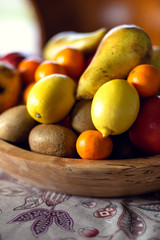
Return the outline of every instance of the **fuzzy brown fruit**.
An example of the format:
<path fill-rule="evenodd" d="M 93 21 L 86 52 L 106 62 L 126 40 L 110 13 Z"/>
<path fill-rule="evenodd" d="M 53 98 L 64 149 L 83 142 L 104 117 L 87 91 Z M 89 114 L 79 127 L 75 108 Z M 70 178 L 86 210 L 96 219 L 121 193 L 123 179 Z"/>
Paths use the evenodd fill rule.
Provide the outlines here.
<path fill-rule="evenodd" d="M 92 101 L 88 100 L 79 100 L 81 101 L 77 101 L 74 106 L 71 113 L 71 125 L 74 130 L 78 133 L 81 133 L 86 130 L 95 130 L 95 128 L 92 121 L 91 116 L 91 105 Z"/>
<path fill-rule="evenodd" d="M 56 156 L 63 157 L 75 157 L 76 151 L 76 141 L 77 137 L 75 133 L 71 130 L 65 127 L 55 124 L 39 124 L 31 130 L 29 137 L 29 144 L 32 151 L 43 154 Z"/>
<path fill-rule="evenodd" d="M 36 121 L 29 116 L 31 115 L 29 115 L 25 105 L 20 105 L 11 108 L 3 112 L 0 116 L 0 138 L 4 140 L 14 144 L 27 143 L 28 141 L 28 137 L 29 133 L 34 126 L 36 125 Z"/>

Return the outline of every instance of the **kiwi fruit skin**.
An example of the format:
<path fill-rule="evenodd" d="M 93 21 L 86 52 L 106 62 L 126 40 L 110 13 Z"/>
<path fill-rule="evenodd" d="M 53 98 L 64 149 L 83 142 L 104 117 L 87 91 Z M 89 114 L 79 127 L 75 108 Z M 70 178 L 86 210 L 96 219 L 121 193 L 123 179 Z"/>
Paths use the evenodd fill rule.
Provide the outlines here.
<path fill-rule="evenodd" d="M 71 158 L 76 156 L 76 145 L 77 135 L 70 129 L 60 125 L 56 124 L 39 124 L 32 129 L 29 135 L 29 144 L 31 151 L 32 151 L 43 154 L 61 157 L 69 157 Z"/>
<path fill-rule="evenodd" d="M 90 100 L 84 100 L 84 99 L 76 102 L 71 112 L 70 116 L 70 120 L 71 126 L 74 130 L 75 132 L 79 134 L 87 130 L 95 130 L 95 128 L 92 121 L 91 116 L 91 107 L 92 101 Z"/>
<path fill-rule="evenodd" d="M 20 145 L 28 142 L 28 137 L 31 130 L 37 123 L 29 114 L 27 110 L 26 105 L 17 105 L 19 106 L 15 106 L 6 110 L 2 113 L 0 115 L 0 137 L 1 139 L 11 143 L 14 144 Z"/>

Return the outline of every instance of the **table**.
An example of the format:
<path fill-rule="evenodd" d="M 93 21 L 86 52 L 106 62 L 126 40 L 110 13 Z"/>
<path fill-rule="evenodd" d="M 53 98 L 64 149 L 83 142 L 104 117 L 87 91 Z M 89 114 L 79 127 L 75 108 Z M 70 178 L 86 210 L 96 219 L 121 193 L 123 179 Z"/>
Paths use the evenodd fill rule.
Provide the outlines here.
<path fill-rule="evenodd" d="M 148 194 L 122 198 L 95 198 L 91 197 L 75 196 L 52 192 L 36 188 L 18 180 L 5 173 L 0 168 L 0 240 L 32 240 L 36 239 L 45 240 L 83 240 L 88 239 L 101 240 L 160 240 L 160 191 Z"/>

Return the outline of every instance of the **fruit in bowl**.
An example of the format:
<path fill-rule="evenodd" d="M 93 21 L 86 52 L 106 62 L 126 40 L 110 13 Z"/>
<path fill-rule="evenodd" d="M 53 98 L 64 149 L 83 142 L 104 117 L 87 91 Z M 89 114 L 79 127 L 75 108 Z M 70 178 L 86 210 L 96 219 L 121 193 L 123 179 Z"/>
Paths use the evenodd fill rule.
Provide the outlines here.
<path fill-rule="evenodd" d="M 45 59 L 33 70 L 32 66 L 25 69 L 27 78 L 26 84 L 21 93 L 26 95 L 23 108 L 28 118 L 34 123 L 27 131 L 26 144 L 18 148 L 14 145 L 20 146 L 17 140 L 10 144 L 14 129 L 18 129 L 16 125 L 21 125 L 20 129 L 15 132 L 24 140 L 24 131 L 22 131 L 26 126 L 26 121 L 10 106 L 9 117 L 6 109 L 0 116 L 1 132 L 5 123 L 9 126 L 5 131 L 7 138 L 1 135 L 0 146 L 0 163 L 2 168 L 16 177 L 42 188 L 76 195 L 106 197 L 130 195 L 159 190 L 160 182 L 159 170 L 160 164 L 160 150 L 159 146 L 160 126 L 160 113 L 158 92 L 160 88 L 160 80 L 158 68 L 151 66 L 152 52 L 152 46 L 150 38 L 144 30 L 134 25 L 122 25 L 108 31 L 103 37 L 90 56 L 84 54 L 85 68 L 78 79 L 73 79 L 68 72 L 60 73 L 51 72 L 45 63 Z M 68 38 L 67 42 L 61 41 L 61 47 L 72 47 L 72 38 Z M 32 83 L 30 83 L 29 72 L 32 72 Z M 41 64 L 46 66 L 38 70 Z M 20 80 L 23 85 L 22 74 Z M 74 65 L 71 60 L 70 67 Z M 7 114 L 7 120 L 3 119 Z M 21 120 L 17 121 L 17 115 Z M 41 72 L 44 77 L 40 78 Z M 83 51 L 84 47 L 85 41 L 83 41 Z M 78 41 L 79 45 L 82 39 Z M 36 77 L 37 70 L 38 81 Z"/>
<path fill-rule="evenodd" d="M 97 35 L 92 34 L 92 39 L 89 34 L 86 42 L 87 35 L 76 35 L 78 44 L 83 43 L 83 50 L 77 49 L 72 37 L 59 41 L 60 47 L 58 51 L 58 41 L 55 36 L 52 40 L 52 47 L 55 43 L 55 54 L 49 54 L 50 60 L 29 57 L 22 60 L 17 67 L 24 90 L 25 98 L 24 103 L 31 118 L 37 122 L 38 129 L 48 124 L 52 126 L 58 125 L 70 130 L 76 135 L 76 141 L 71 141 L 76 149 L 75 157 L 86 159 L 107 159 L 116 155 L 113 151 L 117 152 L 114 145 L 115 140 L 114 136 L 117 135 L 120 142 L 122 135 L 129 131 L 130 139 L 130 145 L 133 144 L 133 149 L 137 148 L 137 153 L 142 150 L 144 154 L 149 153 L 144 149 L 140 149 L 131 133 L 135 127 L 138 120 L 142 114 L 149 116 L 149 113 L 142 113 L 143 102 L 143 98 L 156 98 L 156 94 L 160 86 L 160 76 L 158 68 L 150 64 L 152 57 L 152 43 L 148 34 L 140 27 L 133 25 L 120 25 L 106 32 L 102 32 L 101 37 L 94 47 L 94 55 L 92 50 L 92 59 L 88 64 L 88 55 L 85 55 L 85 44 L 93 43 L 93 38 L 97 39 Z M 52 142 L 51 138 L 43 137 L 39 134 L 32 134 L 32 141 L 27 140 L 30 145 L 30 150 L 55 156 L 57 151 L 55 145 L 52 146 L 52 151 L 48 149 L 51 144 L 45 144 L 45 141 Z M 32 146 L 36 142 L 45 146 L 45 149 Z M 60 131 L 55 130 L 57 139 L 65 139 L 60 136 Z M 22 67 L 25 67 L 25 85 L 22 73 Z M 160 135 L 159 125 L 157 125 L 156 132 Z M 77 61 L 72 59 L 72 56 L 77 56 Z M 160 151 L 159 149 L 155 152 L 151 152 L 158 154 Z M 41 141 L 37 141 L 37 135 L 38 135 Z M 159 122 L 159 116 L 157 113 L 156 117 Z M 82 144 L 89 147 L 82 148 Z M 61 149 L 63 144 L 58 144 Z M 140 129 L 134 131 L 140 133 Z M 154 112 L 149 110 L 151 115 Z M 145 139 L 147 134 L 143 134 Z M 54 49 L 52 48 L 51 53 L 53 53 Z M 138 135 L 134 138 L 138 139 Z M 84 144 L 85 140 L 88 144 Z M 90 150 L 90 154 L 86 153 Z M 102 154 L 103 150 L 106 154 Z M 75 75 L 75 68 L 77 73 Z M 47 134 L 49 137 L 49 130 Z M 70 136 L 73 134 L 66 134 Z"/>
<path fill-rule="evenodd" d="M 26 57 L 26 55 L 20 52 L 12 52 L 8 53 L 2 56 L 1 61 L 6 62 L 11 64 L 15 67 L 17 68 L 18 64 Z"/>
<path fill-rule="evenodd" d="M 14 106 L 19 103 L 21 92 L 21 83 L 19 73 L 16 68 L 12 65 L 8 63 L 1 61 L 0 62 L 0 113 L 1 113 L 9 108 L 13 107 Z"/>
<path fill-rule="evenodd" d="M 125 79 L 129 73 L 135 66 L 143 63 L 147 63 L 151 58 L 152 52 L 152 43 L 150 38 L 146 32 L 141 28 L 134 25 L 120 25 L 108 31 L 101 41 L 93 58 L 91 62 L 81 76 L 78 83 L 77 92 L 77 99 L 92 99 L 94 95 L 100 86 L 106 82 L 113 79 Z"/>
<path fill-rule="evenodd" d="M 150 155 L 160 154 L 160 96 L 154 96 L 143 99 L 141 103 L 141 108 L 138 117 L 129 131 L 129 135 L 132 142 L 137 148 L 138 149 Z"/>
<path fill-rule="evenodd" d="M 31 130 L 35 125 L 37 125 L 36 121 L 29 115 L 27 109 L 25 105 L 19 105 L 8 109 L 2 113 L 1 112 L 0 119 L 0 138 L 13 144 L 24 144 L 28 142 L 28 137 Z"/>
<path fill-rule="evenodd" d="M 75 97 L 76 85 L 74 81 L 69 77 L 65 75 L 61 74 L 51 74 L 51 75 L 44 77 L 33 86 L 29 93 L 27 101 L 27 109 L 30 115 L 36 120 L 41 123 L 55 123 L 62 120 L 69 113 L 75 102 Z"/>

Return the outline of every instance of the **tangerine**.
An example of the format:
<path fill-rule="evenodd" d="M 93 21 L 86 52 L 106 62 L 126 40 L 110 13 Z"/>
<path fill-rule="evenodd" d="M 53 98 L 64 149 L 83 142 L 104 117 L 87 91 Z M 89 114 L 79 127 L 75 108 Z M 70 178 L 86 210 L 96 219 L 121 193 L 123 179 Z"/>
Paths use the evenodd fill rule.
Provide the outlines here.
<path fill-rule="evenodd" d="M 141 98 L 142 97 L 149 97 L 155 95 L 160 87 L 160 73 L 158 69 L 152 65 L 148 64 L 143 64 L 136 66 L 129 74 L 127 80 L 130 84 L 134 86 L 138 92 Z"/>
<path fill-rule="evenodd" d="M 38 66 L 39 66 L 42 61 L 42 59 L 38 57 L 28 57 L 24 59 L 19 63 L 18 67 L 17 67 L 20 73 L 20 78 L 21 76 L 22 83 L 24 87 L 31 83 L 35 81 L 35 72 Z"/>
<path fill-rule="evenodd" d="M 82 159 L 105 159 L 109 157 L 112 152 L 113 148 L 113 143 L 111 138 L 109 137 L 111 136 L 105 137 L 104 138 L 100 131 L 94 130 L 87 130 L 83 132 L 82 132 L 77 139 L 76 144 L 76 146 L 77 152 Z"/>
<path fill-rule="evenodd" d="M 57 53 L 57 54 L 54 59 L 57 62 L 65 68 L 68 75 L 73 78 L 76 79 L 81 75 L 84 70 L 85 66 L 85 58 L 82 52 L 79 50 L 72 47 L 66 47 Z"/>
<path fill-rule="evenodd" d="M 35 80 L 36 82 L 43 78 L 44 77 L 55 73 L 64 74 L 66 75 L 67 74 L 66 71 L 63 66 L 62 66 L 55 61 L 50 60 L 46 60 L 42 62 L 37 68 L 35 72 Z"/>
<path fill-rule="evenodd" d="M 31 82 L 33 83 L 28 84 L 25 88 L 23 92 L 23 101 L 25 105 L 27 102 L 28 95 L 32 87 L 34 86 L 35 82 Z"/>

